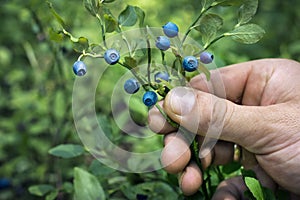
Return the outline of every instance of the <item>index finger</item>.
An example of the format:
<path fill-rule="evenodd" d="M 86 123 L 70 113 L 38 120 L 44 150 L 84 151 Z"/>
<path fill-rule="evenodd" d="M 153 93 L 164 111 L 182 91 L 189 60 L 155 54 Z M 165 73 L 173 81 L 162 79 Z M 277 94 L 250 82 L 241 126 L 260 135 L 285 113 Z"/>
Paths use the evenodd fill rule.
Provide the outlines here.
<path fill-rule="evenodd" d="M 190 82 L 190 86 L 196 89 L 206 92 L 211 93 L 219 97 L 227 99 L 231 101 L 239 104 L 252 105 L 258 105 L 261 99 L 262 94 L 268 78 L 272 74 L 274 63 L 279 61 L 275 59 L 261 59 L 263 60 L 258 60 L 241 63 L 232 65 L 214 70 L 211 71 L 211 76 L 209 82 L 204 75 L 200 75 L 193 78 Z"/>

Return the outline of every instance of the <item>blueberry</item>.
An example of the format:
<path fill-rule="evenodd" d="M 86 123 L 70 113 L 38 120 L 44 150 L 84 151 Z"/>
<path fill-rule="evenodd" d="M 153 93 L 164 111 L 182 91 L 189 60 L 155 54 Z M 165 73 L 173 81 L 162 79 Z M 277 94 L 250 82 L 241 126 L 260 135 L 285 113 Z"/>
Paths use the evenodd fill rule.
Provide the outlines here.
<path fill-rule="evenodd" d="M 0 178 L 0 190 L 3 189 L 9 188 L 11 185 L 11 181 L 9 179 L 5 178 Z"/>
<path fill-rule="evenodd" d="M 163 51 L 165 51 L 170 48 L 170 40 L 165 36 L 159 36 L 158 38 L 157 36 L 156 46 L 157 48 Z"/>
<path fill-rule="evenodd" d="M 183 63 L 182 65 L 185 70 L 189 72 L 195 71 L 197 69 L 198 65 L 198 60 L 193 56 L 188 56 L 184 58 Z"/>
<path fill-rule="evenodd" d="M 154 76 L 155 82 L 160 83 L 161 81 L 162 80 L 169 81 L 169 74 L 166 72 L 157 72 Z"/>
<path fill-rule="evenodd" d="M 178 33 L 179 30 L 177 25 L 171 22 L 169 22 L 163 26 L 163 31 L 165 34 L 167 36 L 171 38 L 175 37 L 179 34 Z"/>
<path fill-rule="evenodd" d="M 211 53 L 207 52 L 202 52 L 200 55 L 200 61 L 205 64 L 208 64 L 212 62 L 214 57 Z"/>
<path fill-rule="evenodd" d="M 154 105 L 155 105 L 156 101 L 157 103 L 158 98 L 156 93 L 152 91 L 147 91 L 143 96 L 143 102 L 146 106 L 150 107 Z"/>
<path fill-rule="evenodd" d="M 75 74 L 75 75 L 80 76 L 81 76 L 85 75 L 87 71 L 86 66 L 83 61 L 76 61 L 73 65 L 73 70 Z"/>
<path fill-rule="evenodd" d="M 124 89 L 127 93 L 132 94 L 136 93 L 139 90 L 140 86 L 137 80 L 133 78 L 129 79 L 126 81 L 124 85 Z"/>
<path fill-rule="evenodd" d="M 112 65 L 116 64 L 119 60 L 120 59 L 120 55 L 118 51 L 114 49 L 109 49 L 105 52 L 104 57 L 105 61 L 109 64 Z"/>

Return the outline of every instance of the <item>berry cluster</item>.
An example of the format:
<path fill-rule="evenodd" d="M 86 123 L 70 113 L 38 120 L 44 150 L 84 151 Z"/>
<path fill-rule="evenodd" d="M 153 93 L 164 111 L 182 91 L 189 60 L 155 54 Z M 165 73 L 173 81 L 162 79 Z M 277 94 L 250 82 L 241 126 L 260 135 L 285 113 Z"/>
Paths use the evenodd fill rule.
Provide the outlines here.
<path fill-rule="evenodd" d="M 170 38 L 173 38 L 178 36 L 179 29 L 177 25 L 171 22 L 169 22 L 162 26 L 164 35 L 157 37 L 155 43 L 156 47 L 163 52 L 168 50 L 171 46 Z M 144 94 L 142 99 L 144 104 L 149 107 L 155 105 L 158 100 L 157 92 L 160 94 L 160 92 L 153 89 L 143 88 L 147 91 Z M 197 70 L 199 63 L 196 57 L 192 56 L 187 56 L 183 58 L 182 67 L 185 71 L 190 72 Z M 119 62 L 120 58 L 120 53 L 115 49 L 112 48 L 105 51 L 103 57 L 107 64 L 113 65 Z M 131 78 L 126 80 L 124 84 L 124 90 L 129 94 L 133 94 L 139 91 L 141 83 L 135 78 Z M 170 81 L 170 76 L 168 72 L 162 71 L 158 71 L 154 76 L 154 80 L 156 84 L 163 84 L 166 91 L 168 92 L 170 90 L 163 83 Z M 74 63 L 73 68 L 75 75 L 80 76 L 84 76 L 87 71 L 86 66 L 83 61 L 78 60 Z M 213 55 L 208 52 L 204 51 L 200 53 L 199 61 L 205 64 L 210 64 L 213 60 Z"/>

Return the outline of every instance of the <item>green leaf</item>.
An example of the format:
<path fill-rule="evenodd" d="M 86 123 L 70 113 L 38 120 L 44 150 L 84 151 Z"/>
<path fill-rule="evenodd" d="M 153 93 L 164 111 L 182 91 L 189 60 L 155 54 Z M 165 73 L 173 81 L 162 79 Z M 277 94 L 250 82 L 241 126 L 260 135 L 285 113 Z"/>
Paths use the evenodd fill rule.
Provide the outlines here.
<path fill-rule="evenodd" d="M 85 7 L 89 12 L 91 15 L 95 16 L 97 15 L 101 5 L 100 6 L 99 0 L 83 0 L 83 3 Z"/>
<path fill-rule="evenodd" d="M 227 164 L 222 167 L 222 172 L 226 174 L 230 174 L 240 169 L 241 168 L 241 164 L 238 162 L 232 162 L 228 164 Z"/>
<path fill-rule="evenodd" d="M 66 108 L 66 102 L 64 92 L 62 90 L 58 90 L 55 95 L 54 98 L 53 108 L 52 110 L 55 117 L 55 118 L 60 120 L 64 117 Z"/>
<path fill-rule="evenodd" d="M 250 177 L 245 177 L 245 182 L 250 191 L 257 200 L 264 200 L 264 196 L 262 187 L 260 183 L 257 179 Z"/>
<path fill-rule="evenodd" d="M 57 189 L 51 192 L 46 196 L 45 200 L 55 200 L 58 195 L 59 191 Z"/>
<path fill-rule="evenodd" d="M 115 31 L 116 29 L 117 31 L 118 26 L 118 22 L 116 20 L 112 15 L 108 14 L 104 14 L 104 20 L 106 29 L 105 27 L 105 29 L 107 33 L 110 33 Z"/>
<path fill-rule="evenodd" d="M 64 182 L 63 185 L 63 190 L 67 193 L 71 194 L 73 192 L 74 188 L 73 189 L 73 184 L 69 182 Z"/>
<path fill-rule="evenodd" d="M 58 23 L 63 27 L 65 27 L 65 23 L 61 16 L 57 13 L 53 7 L 52 3 L 48 1 L 47 0 L 48 6 L 51 12 L 55 18 Z"/>
<path fill-rule="evenodd" d="M 238 14 L 238 26 L 241 25 L 245 24 L 250 21 L 255 14 L 257 10 L 258 6 L 258 0 L 245 0 L 245 2 L 240 8 Z"/>
<path fill-rule="evenodd" d="M 206 44 L 210 42 L 215 37 L 218 30 L 222 27 L 223 23 L 223 19 L 218 15 L 210 13 L 208 13 L 204 15 L 199 21 L 196 28 L 194 28 L 200 32 L 202 36 L 202 40 L 204 44 Z"/>
<path fill-rule="evenodd" d="M 76 167 L 74 169 L 74 183 L 75 195 L 74 199 L 77 200 L 97 200 L 95 199 L 104 200 L 105 198 L 105 194 L 103 189 L 96 177 L 88 172 L 80 168 Z"/>
<path fill-rule="evenodd" d="M 128 56 L 124 58 L 125 60 L 126 67 L 127 66 L 130 68 L 128 69 L 132 69 L 136 67 L 137 66 L 137 62 L 134 58 L 130 57 L 128 57 Z"/>
<path fill-rule="evenodd" d="M 153 181 L 155 182 L 147 182 L 139 184 L 133 186 L 128 184 L 127 187 L 123 187 L 122 190 L 123 194 L 129 199 L 136 199 L 137 194 L 142 194 L 148 196 L 149 198 L 147 199 L 165 200 L 169 200 L 178 199 L 178 195 L 172 188 L 169 184 L 157 181 Z"/>
<path fill-rule="evenodd" d="M 71 158 L 79 156 L 84 153 L 84 149 L 81 145 L 67 144 L 61 144 L 49 150 L 49 154 L 59 157 L 64 158 Z"/>
<path fill-rule="evenodd" d="M 49 29 L 49 33 L 48 31 L 50 39 L 51 40 L 57 42 L 62 42 L 64 37 L 64 36 L 61 32 L 57 32 L 52 29 Z"/>
<path fill-rule="evenodd" d="M 261 187 L 263 188 L 264 198 L 268 200 L 276 200 L 277 199 L 274 193 L 271 189 L 265 187 Z M 287 197 L 284 199 L 289 199 Z"/>
<path fill-rule="evenodd" d="M 138 18 L 135 7 L 134 7 L 130 5 L 128 5 L 120 14 L 118 18 L 118 21 L 121 26 L 131 26 L 135 25 L 138 19 Z"/>
<path fill-rule="evenodd" d="M 243 0 L 218 0 L 214 2 L 213 5 L 214 6 L 218 5 L 221 6 L 232 6 L 241 5 L 243 2 Z"/>
<path fill-rule="evenodd" d="M 141 100 L 142 98 L 142 96 L 138 95 L 132 95 L 129 101 L 129 112 L 131 117 L 134 122 L 141 126 L 145 126 L 147 121 L 148 114 L 148 110 L 144 105 Z"/>
<path fill-rule="evenodd" d="M 38 196 L 43 196 L 50 192 L 55 190 L 55 188 L 51 185 L 45 184 L 41 184 L 39 185 L 34 185 L 29 187 L 29 189 L 28 189 L 31 194 Z"/>
<path fill-rule="evenodd" d="M 259 26 L 255 24 L 248 24 L 240 26 L 237 27 L 232 31 L 224 34 L 224 36 L 229 36 L 235 41 L 247 44 L 252 44 L 257 42 L 262 38 L 265 33 L 265 31 Z"/>
<path fill-rule="evenodd" d="M 72 40 L 73 48 L 74 50 L 78 52 L 82 52 L 83 50 L 87 50 L 89 47 L 89 43 L 87 38 L 83 37 L 80 37 L 76 40 Z"/>
<path fill-rule="evenodd" d="M 136 6 L 134 7 L 139 20 L 139 26 L 142 27 L 143 27 L 145 18 L 145 12 L 139 7 Z"/>
<path fill-rule="evenodd" d="M 216 0 L 203 0 L 201 2 L 202 4 L 202 8 L 206 9 L 208 7 L 211 5 L 212 5 L 212 3 Z"/>
<path fill-rule="evenodd" d="M 242 169 L 241 172 L 242 172 L 242 176 L 245 177 L 249 177 L 256 178 L 256 175 L 254 171 L 252 170 L 248 170 Z"/>
<path fill-rule="evenodd" d="M 111 3 L 115 1 L 116 0 L 102 0 L 102 3 Z"/>

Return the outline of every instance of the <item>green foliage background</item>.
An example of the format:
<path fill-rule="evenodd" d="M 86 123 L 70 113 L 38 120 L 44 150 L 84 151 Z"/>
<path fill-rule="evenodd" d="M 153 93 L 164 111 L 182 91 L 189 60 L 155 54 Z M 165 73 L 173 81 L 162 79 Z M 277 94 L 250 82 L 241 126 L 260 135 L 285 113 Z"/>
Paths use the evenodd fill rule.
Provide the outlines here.
<path fill-rule="evenodd" d="M 0 7 L 0 21 L 1 25 L 0 40 L 0 178 L 7 178 L 11 181 L 12 187 L 0 190 L 0 199 L 45 199 L 29 193 L 28 187 L 39 184 L 47 184 L 42 188 L 31 188 L 31 193 L 42 195 L 47 192 L 49 200 L 57 195 L 57 199 L 72 199 L 74 192 L 74 167 L 80 167 L 96 177 L 104 191 L 105 195 L 115 199 L 134 199 L 133 193 L 139 190 L 142 194 L 146 188 L 154 194 L 151 199 L 173 199 L 181 195 L 175 177 L 168 175 L 163 171 L 159 171 L 147 174 L 126 174 L 115 171 L 102 165 L 93 159 L 87 152 L 75 158 L 64 159 L 58 158 L 48 153 L 49 149 L 60 144 L 81 144 L 75 129 L 72 114 L 72 93 L 74 77 L 71 66 L 78 56 L 73 50 L 70 42 L 64 41 L 57 43 L 49 38 L 50 27 L 58 27 L 45 1 L 37 0 L 2 0 Z M 215 55 L 218 67 L 230 64 L 255 59 L 270 57 L 279 57 L 300 60 L 300 37 L 299 33 L 300 25 L 300 4 L 295 0 L 280 1 L 264 0 L 260 2 L 258 12 L 253 21 L 263 27 L 267 33 L 259 43 L 252 45 L 244 45 L 236 43 L 227 38 L 213 45 L 211 50 Z M 179 25 L 180 30 L 185 31 L 197 15 L 200 9 L 199 0 L 138 0 L 116 0 L 111 6 L 113 11 L 121 11 L 129 4 L 138 6 L 146 12 L 146 25 L 158 27 L 168 21 L 172 21 Z M 53 5 L 57 11 L 64 19 L 70 31 L 76 36 L 84 36 L 96 42 L 100 42 L 99 27 L 96 20 L 90 16 L 84 7 L 81 0 L 64 1 L 60 0 L 52 0 Z M 106 89 L 101 91 L 101 98 L 97 99 L 97 105 L 105 105 L 109 100 L 112 83 L 124 72 L 115 68 L 108 71 L 109 78 L 103 80 Z M 97 106 L 97 112 L 100 118 L 110 114 L 110 106 Z M 237 13 L 229 11 L 225 8 L 218 11 L 226 13 L 227 24 L 234 24 L 232 20 Z M 114 135 L 115 142 L 121 139 L 127 140 L 114 128 L 113 122 L 108 128 Z M 161 139 L 151 141 L 150 145 L 135 147 L 146 152 L 148 147 L 161 146 Z M 75 168 L 75 176 L 80 177 L 84 174 L 79 168 Z M 191 37 L 200 40 L 196 32 L 192 32 Z M 128 140 L 128 145 L 136 141 Z M 176 193 L 175 197 L 169 194 Z M 92 182 L 96 181 L 91 177 Z"/>

